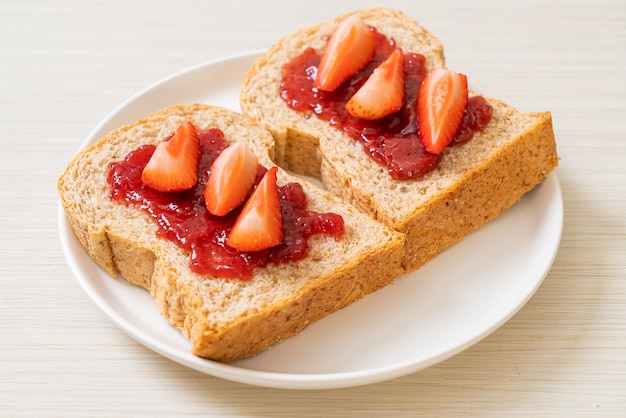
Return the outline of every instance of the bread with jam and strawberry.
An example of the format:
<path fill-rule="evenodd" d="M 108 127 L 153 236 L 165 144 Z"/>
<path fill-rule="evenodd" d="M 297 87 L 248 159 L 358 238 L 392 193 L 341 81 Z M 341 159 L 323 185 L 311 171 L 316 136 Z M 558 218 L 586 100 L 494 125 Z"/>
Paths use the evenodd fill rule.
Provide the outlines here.
<path fill-rule="evenodd" d="M 69 224 L 89 255 L 111 276 L 119 275 L 150 292 L 161 314 L 191 340 L 193 354 L 224 362 L 251 356 L 304 329 L 309 324 L 390 283 L 400 273 L 404 237 L 305 180 L 294 177 L 274 164 L 274 140 L 268 131 L 241 114 L 209 105 L 193 104 L 168 107 L 129 125 L 114 130 L 75 156 L 59 180 L 58 191 Z"/>
<path fill-rule="evenodd" d="M 545 179 L 558 162 L 550 112 L 523 113 L 496 99 L 482 96 L 471 90 L 471 82 L 460 70 L 445 67 L 443 48 L 439 40 L 414 20 L 398 11 L 382 8 L 357 11 L 299 31 L 280 40 L 252 64 L 241 88 L 240 101 L 243 112 L 270 130 L 276 141 L 276 162 L 289 170 L 321 179 L 326 188 L 377 220 L 406 236 L 406 245 L 403 265 L 406 270 L 416 269 L 473 231 L 499 215 Z"/>

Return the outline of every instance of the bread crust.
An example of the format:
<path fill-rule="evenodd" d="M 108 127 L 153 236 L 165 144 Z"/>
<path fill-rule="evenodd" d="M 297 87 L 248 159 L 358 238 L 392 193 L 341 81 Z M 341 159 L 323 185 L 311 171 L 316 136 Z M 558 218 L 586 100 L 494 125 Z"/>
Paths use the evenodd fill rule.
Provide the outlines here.
<path fill-rule="evenodd" d="M 320 178 L 326 188 L 377 220 L 406 236 L 403 266 L 408 271 L 416 269 L 470 233 L 499 215 L 542 181 L 559 164 L 550 112 L 523 114 L 499 100 L 487 98 L 494 109 L 492 119 L 484 131 L 476 134 L 469 143 L 447 150 L 438 168 L 418 180 L 393 180 L 385 170 L 366 156 L 360 144 L 308 112 L 302 113 L 291 110 L 279 96 L 282 66 L 299 55 L 309 46 L 322 51 L 325 44 L 324 37 L 331 33 L 338 22 L 351 14 L 357 14 L 366 22 L 388 37 L 393 38 L 404 51 L 425 54 L 427 68 L 445 66 L 443 48 L 438 39 L 415 21 L 398 11 L 387 9 L 373 9 L 354 12 L 315 26 L 301 30 L 280 40 L 252 64 L 239 93 L 242 112 L 270 129 L 281 149 L 276 155 L 277 161 L 291 170 Z"/>
<path fill-rule="evenodd" d="M 303 330 L 306 326 L 388 284 L 401 272 L 401 260 L 404 237 L 363 215 L 336 197 L 303 180 L 294 178 L 283 170 L 279 170 L 279 184 L 296 180 L 302 184 L 309 200 L 309 208 L 314 211 L 339 213 L 345 220 L 345 236 L 340 240 L 318 236 L 310 239 L 311 251 L 305 260 L 255 270 L 253 278 L 249 281 L 221 279 L 194 274 L 188 267 L 188 254 L 171 242 L 156 237 L 156 225 L 142 211 L 111 201 L 106 180 L 109 162 L 120 160 L 140 145 L 160 142 L 183 121 L 190 120 L 200 128 L 220 128 L 229 142 L 244 140 L 250 144 L 262 165 L 271 166 L 274 149 L 273 139 L 267 131 L 246 117 L 225 109 L 199 104 L 172 106 L 111 132 L 75 156 L 58 181 L 58 192 L 69 224 L 90 257 L 112 276 L 120 275 L 132 283 L 147 289 L 155 301 L 161 315 L 191 340 L 193 354 L 219 361 L 228 362 L 253 355 Z"/>

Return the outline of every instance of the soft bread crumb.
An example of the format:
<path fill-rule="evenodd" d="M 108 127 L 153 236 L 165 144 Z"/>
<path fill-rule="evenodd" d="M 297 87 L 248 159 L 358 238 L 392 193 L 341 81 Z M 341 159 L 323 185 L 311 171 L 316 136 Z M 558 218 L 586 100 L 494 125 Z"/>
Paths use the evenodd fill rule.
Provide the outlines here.
<path fill-rule="evenodd" d="M 105 271 L 114 276 L 120 274 L 132 283 L 146 288 L 154 299 L 161 314 L 191 340 L 194 354 L 225 362 L 253 355 L 302 330 L 309 324 L 391 282 L 401 271 L 401 260 L 404 237 L 367 217 L 329 193 L 300 180 L 309 199 L 309 209 L 321 212 L 334 212 L 343 216 L 346 226 L 345 236 L 340 240 L 319 236 L 311 239 L 311 255 L 303 261 L 257 269 L 251 281 L 231 280 L 196 275 L 188 267 L 189 255 L 170 241 L 156 238 L 156 225 L 141 211 L 110 201 L 106 180 L 109 162 L 122 160 L 129 152 L 144 144 L 161 142 L 183 121 L 190 120 L 200 128 L 220 128 L 229 142 L 246 140 L 265 167 L 273 166 L 274 141 L 270 133 L 242 115 L 220 108 L 198 104 L 173 106 L 113 131 L 75 157 L 59 180 L 58 191 L 69 223 L 88 253 Z M 282 184 L 296 179 L 281 169 L 277 180 Z"/>
<path fill-rule="evenodd" d="M 283 151 L 278 161 L 287 165 L 291 170 L 319 177 L 326 188 L 373 218 L 406 235 L 406 245 L 403 265 L 408 270 L 416 269 L 466 235 L 500 214 L 543 180 L 557 165 L 558 161 L 550 112 L 523 114 L 497 99 L 487 98 L 493 107 L 492 119 L 484 131 L 476 134 L 468 144 L 448 149 L 439 167 L 419 180 L 398 181 L 391 178 L 385 168 L 373 162 L 358 143 L 311 114 L 292 111 L 279 96 L 281 67 L 310 47 L 322 50 L 325 44 L 324 39 L 345 15 L 325 23 L 301 30 L 279 41 L 252 64 L 239 93 L 242 112 L 269 128 Z M 427 68 L 444 66 L 443 48 L 439 40 L 412 19 L 397 11 L 388 9 L 372 9 L 353 12 L 384 35 L 395 40 L 404 51 L 420 53 L 426 57 Z"/>

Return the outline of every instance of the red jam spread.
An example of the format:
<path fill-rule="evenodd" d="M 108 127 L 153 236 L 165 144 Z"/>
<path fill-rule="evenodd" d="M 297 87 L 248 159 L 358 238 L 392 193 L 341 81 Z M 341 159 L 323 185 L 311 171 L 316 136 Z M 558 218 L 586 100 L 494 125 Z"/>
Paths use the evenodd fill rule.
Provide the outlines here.
<path fill-rule="evenodd" d="M 303 259 L 307 256 L 309 249 L 307 239 L 314 234 L 325 234 L 340 238 L 344 231 L 343 217 L 333 213 L 318 213 L 307 210 L 307 197 L 299 183 L 292 182 L 279 187 L 284 230 L 284 241 L 279 245 L 263 251 L 242 253 L 226 245 L 225 240 L 237 217 L 241 208 L 236 209 L 224 217 L 218 217 L 211 214 L 205 209 L 203 193 L 208 171 L 215 159 L 228 145 L 221 130 L 217 129 L 199 130 L 202 153 L 199 169 L 199 179 L 195 188 L 175 193 L 158 192 L 142 183 L 140 174 L 155 150 L 155 145 L 144 145 L 129 153 L 122 161 L 110 163 L 107 181 L 111 189 L 110 196 L 112 200 L 140 209 L 149 215 L 158 225 L 157 236 L 172 241 L 190 253 L 190 267 L 193 272 L 225 278 L 250 279 L 255 268 L 266 266 L 270 263 L 286 263 Z M 267 169 L 259 164 L 257 179 L 257 184 Z"/>
<path fill-rule="evenodd" d="M 367 79 L 373 71 L 396 47 L 395 42 L 372 29 L 376 34 L 376 52 L 371 62 L 351 79 L 332 92 L 322 91 L 312 87 L 322 55 L 312 48 L 307 49 L 292 61 L 283 66 L 280 97 L 293 109 L 300 112 L 311 111 L 320 119 L 341 130 L 354 139 L 361 142 L 365 150 L 373 160 L 387 168 L 392 178 L 399 180 L 418 178 L 437 167 L 441 156 L 429 153 L 424 148 L 418 135 L 416 102 L 420 85 L 427 74 L 424 55 L 413 53 L 405 53 L 405 96 L 403 106 L 400 110 L 379 120 L 371 121 L 362 120 L 354 117 L 345 110 L 345 104 Z M 475 131 L 482 131 L 491 118 L 492 107 L 482 96 L 475 96 L 470 98 L 465 115 L 456 137 L 449 146 L 457 145 L 469 141 Z"/>

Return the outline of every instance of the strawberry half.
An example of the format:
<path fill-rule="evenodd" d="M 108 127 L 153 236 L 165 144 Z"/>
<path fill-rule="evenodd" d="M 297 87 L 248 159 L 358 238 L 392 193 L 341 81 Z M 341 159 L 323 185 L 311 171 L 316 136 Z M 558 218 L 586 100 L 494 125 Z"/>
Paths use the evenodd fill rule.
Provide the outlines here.
<path fill-rule="evenodd" d="M 418 127 L 421 140 L 426 150 L 434 154 L 440 154 L 448 145 L 454 137 L 460 126 L 468 103 L 468 85 L 466 76 L 444 68 L 432 68 L 422 83 L 418 95 L 417 105 Z"/>
<path fill-rule="evenodd" d="M 209 171 L 209 176 L 204 189 L 204 197 L 207 210 L 214 215 L 223 216 L 242 204 L 252 188 L 256 178 L 258 167 L 258 158 L 244 141 L 239 141 L 223 150 L 215 160 Z"/>
<path fill-rule="evenodd" d="M 373 58 L 376 46 L 375 34 L 357 15 L 353 15 L 340 22 L 333 32 L 322 55 L 314 85 L 317 89 L 325 91 L 333 91 L 342 83 L 353 76 L 364 67 Z"/>
<path fill-rule="evenodd" d="M 176 130 L 172 137 L 159 143 L 150 159 L 142 172 L 141 180 L 146 185 L 158 191 L 165 192 L 175 192 L 189 189 L 196 184 L 198 177 L 198 169 L 201 152 L 199 138 L 195 126 L 190 122 L 183 122 Z"/>
<path fill-rule="evenodd" d="M 260 251 L 277 245 L 282 242 L 284 235 L 281 208 L 276 180 L 277 167 L 275 166 L 268 170 L 246 202 L 227 239 L 228 245 L 242 252 Z"/>
<path fill-rule="evenodd" d="M 392 54 L 376 68 L 367 80 L 351 98 L 346 104 L 346 110 L 352 115 L 361 119 L 372 120 L 376 120 L 397 111 L 402 107 L 404 96 L 404 56 L 401 48 L 396 48 Z"/>

